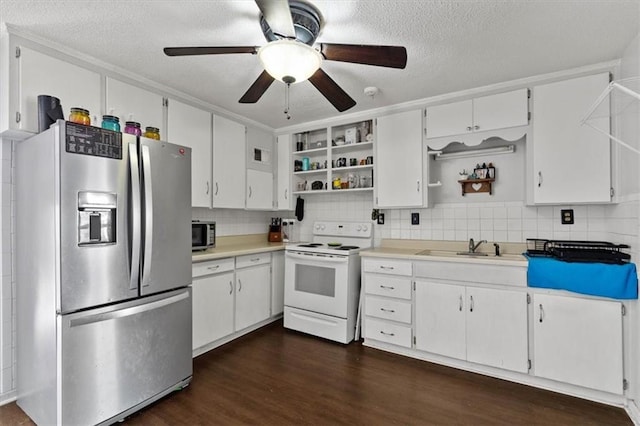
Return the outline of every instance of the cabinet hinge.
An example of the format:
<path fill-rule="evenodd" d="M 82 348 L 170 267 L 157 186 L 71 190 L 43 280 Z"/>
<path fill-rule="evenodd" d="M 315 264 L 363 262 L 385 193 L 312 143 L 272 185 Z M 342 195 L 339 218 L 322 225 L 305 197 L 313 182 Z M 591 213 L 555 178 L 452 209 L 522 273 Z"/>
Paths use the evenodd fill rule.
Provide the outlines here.
<path fill-rule="evenodd" d="M 18 58 L 21 56 L 21 51 L 20 47 L 16 47 L 15 52 L 15 57 Z"/>
<path fill-rule="evenodd" d="M 378 118 L 374 119 L 374 123 L 377 127 L 377 119 Z"/>
<path fill-rule="evenodd" d="M 621 307 L 621 312 L 622 316 L 625 316 L 626 314 L 626 308 L 624 304 L 622 304 Z"/>
<path fill-rule="evenodd" d="M 530 99 L 531 97 L 531 89 L 528 88 L 527 91 L 527 98 Z"/>
<path fill-rule="evenodd" d="M 168 98 L 164 98 L 163 96 L 163 100 L 162 103 L 163 107 L 168 107 L 169 103 L 169 102 Z"/>
<path fill-rule="evenodd" d="M 613 82 L 613 74 L 610 72 L 608 73 L 609 77 L 609 83 Z"/>
<path fill-rule="evenodd" d="M 628 381 L 625 379 L 623 379 L 623 390 L 627 390 L 628 388 Z"/>
<path fill-rule="evenodd" d="M 532 121 L 531 120 L 532 113 L 530 112 L 528 112 L 528 121 Z"/>
<path fill-rule="evenodd" d="M 610 189 L 610 197 L 614 197 L 615 193 L 615 190 L 612 186 Z"/>
<path fill-rule="evenodd" d="M 530 359 L 528 359 L 528 370 L 531 370 L 532 366 L 532 363 Z"/>
<path fill-rule="evenodd" d="M 413 343 L 415 346 L 416 342 L 416 336 L 413 336 Z"/>
<path fill-rule="evenodd" d="M 376 197 L 376 205 L 378 205 L 378 197 Z"/>
<path fill-rule="evenodd" d="M 527 304 L 531 304 L 531 298 L 530 294 L 527 294 Z"/>
<path fill-rule="evenodd" d="M 416 291 L 416 283 L 417 282 L 413 281 L 413 290 Z"/>
<path fill-rule="evenodd" d="M 21 119 L 21 115 L 20 112 L 16 112 L 16 118 L 15 116 L 16 123 L 20 123 Z"/>

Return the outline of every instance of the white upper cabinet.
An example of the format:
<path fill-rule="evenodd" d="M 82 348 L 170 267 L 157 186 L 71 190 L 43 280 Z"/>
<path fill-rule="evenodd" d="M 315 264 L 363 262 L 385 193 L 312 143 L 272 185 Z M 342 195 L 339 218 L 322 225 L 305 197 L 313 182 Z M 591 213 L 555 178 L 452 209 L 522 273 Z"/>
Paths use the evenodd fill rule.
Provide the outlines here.
<path fill-rule="evenodd" d="M 167 113 L 168 121 L 166 138 L 169 142 L 189 146 L 192 150 L 192 182 L 192 207 L 211 207 L 212 193 L 212 117 L 211 113 L 170 98 Z"/>
<path fill-rule="evenodd" d="M 101 79 L 100 74 L 21 46 L 19 57 L 11 56 L 17 60 L 19 81 L 17 85 L 12 86 L 14 103 L 12 109 L 13 113 L 11 119 L 15 129 L 33 132 L 38 132 L 38 110 L 37 99 L 38 95 L 49 95 L 59 98 L 64 112 L 64 118 L 68 120 L 71 107 L 79 107 L 89 110 L 93 125 L 100 126 L 102 113 L 101 106 Z"/>
<path fill-rule="evenodd" d="M 376 195 L 376 207 L 381 208 L 422 206 L 424 202 L 423 192 L 424 190 L 422 168 L 423 164 L 422 143 L 422 110 L 414 110 L 381 117 L 377 118 L 376 167 L 375 185 Z"/>
<path fill-rule="evenodd" d="M 528 125 L 528 98 L 527 89 L 520 89 L 514 91 L 467 100 L 429 107 L 427 109 L 427 138 L 433 138 L 457 135 L 473 132 L 479 132 Z"/>
<path fill-rule="evenodd" d="M 587 126 L 581 125 L 581 119 L 609 83 L 609 73 L 603 73 L 594 75 L 533 87 L 533 124 L 532 159 L 533 169 L 530 177 L 533 188 L 533 202 L 539 204 L 602 203 L 611 201 L 611 184 L 610 143 L 608 137 Z M 596 127 L 609 130 L 609 104 L 603 101 L 598 111 Z"/>
<path fill-rule="evenodd" d="M 131 121 L 140 122 L 143 133 L 146 126 L 159 128 L 162 141 L 167 139 L 163 123 L 164 109 L 163 96 L 109 77 L 106 77 L 106 114 L 115 115 L 119 117 L 121 123 L 121 127 L 124 131 L 126 121 Z"/>
<path fill-rule="evenodd" d="M 212 187 L 214 208 L 230 208 L 243 209 L 245 205 L 246 163 L 245 159 L 246 147 L 246 131 L 244 125 L 219 116 L 214 115 L 213 122 L 213 182 Z"/>
<path fill-rule="evenodd" d="M 276 194 L 277 210 L 292 210 L 293 206 L 291 190 L 291 143 L 290 134 L 277 136 L 277 177 Z"/>
<path fill-rule="evenodd" d="M 273 174 L 269 172 L 260 171 L 249 169 L 247 173 L 246 202 L 246 208 L 256 210 L 273 210 Z"/>

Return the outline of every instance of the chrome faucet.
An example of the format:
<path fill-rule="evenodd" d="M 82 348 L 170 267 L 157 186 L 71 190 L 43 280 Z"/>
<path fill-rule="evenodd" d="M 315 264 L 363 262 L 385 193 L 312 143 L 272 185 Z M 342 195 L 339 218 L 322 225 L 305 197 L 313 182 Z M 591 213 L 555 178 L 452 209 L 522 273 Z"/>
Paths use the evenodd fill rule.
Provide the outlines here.
<path fill-rule="evenodd" d="M 476 245 L 473 239 L 474 238 L 470 238 L 469 243 L 469 253 L 475 253 L 476 249 L 483 243 L 487 243 L 487 240 L 480 240 Z"/>

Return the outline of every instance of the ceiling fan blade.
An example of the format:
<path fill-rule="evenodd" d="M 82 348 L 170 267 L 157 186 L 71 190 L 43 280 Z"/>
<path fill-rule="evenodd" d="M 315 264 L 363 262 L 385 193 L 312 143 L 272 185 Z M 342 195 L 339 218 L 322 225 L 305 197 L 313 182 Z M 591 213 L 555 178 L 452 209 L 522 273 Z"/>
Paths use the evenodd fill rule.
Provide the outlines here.
<path fill-rule="evenodd" d="M 164 53 L 168 56 L 179 56 L 202 55 L 229 54 L 246 53 L 256 54 L 259 48 L 255 46 L 236 46 L 234 47 L 164 47 Z"/>
<path fill-rule="evenodd" d="M 404 69 L 407 61 L 407 53 L 405 47 L 399 46 L 361 45 L 322 43 L 319 43 L 320 51 L 326 60 L 330 60 L 394 68 Z"/>
<path fill-rule="evenodd" d="M 346 111 L 356 105 L 356 102 L 330 77 L 321 69 L 319 69 L 308 79 L 324 97 L 340 112 Z"/>
<path fill-rule="evenodd" d="M 242 97 L 239 101 L 241 103 L 256 103 L 260 98 L 266 91 L 274 81 L 274 78 L 265 71 L 264 70 L 261 74 Z"/>
<path fill-rule="evenodd" d="M 266 22 L 274 33 L 289 38 L 295 38 L 296 36 L 288 0 L 255 0 Z"/>

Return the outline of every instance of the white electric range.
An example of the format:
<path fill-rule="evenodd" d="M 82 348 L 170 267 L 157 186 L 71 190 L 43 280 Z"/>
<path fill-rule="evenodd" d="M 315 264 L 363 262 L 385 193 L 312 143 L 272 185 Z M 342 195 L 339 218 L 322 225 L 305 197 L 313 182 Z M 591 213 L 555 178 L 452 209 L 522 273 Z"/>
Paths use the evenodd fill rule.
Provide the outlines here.
<path fill-rule="evenodd" d="M 360 250 L 372 247 L 372 225 L 368 222 L 316 221 L 313 227 L 313 237 L 311 242 L 287 244 L 285 248 L 285 294 L 284 327 L 347 344 L 354 339 L 360 289 Z"/>

